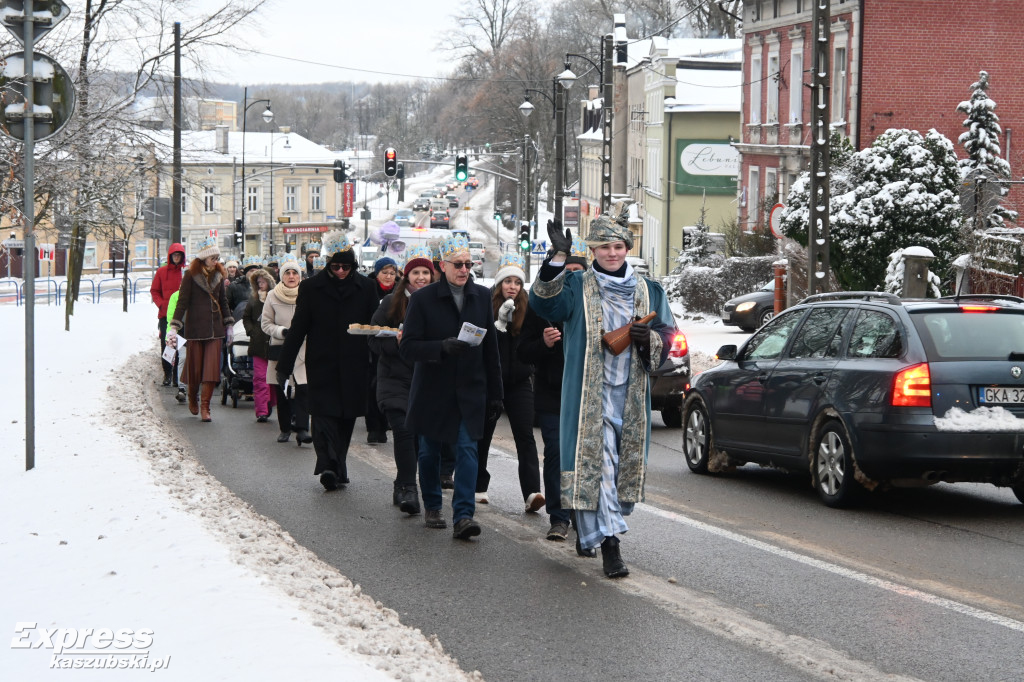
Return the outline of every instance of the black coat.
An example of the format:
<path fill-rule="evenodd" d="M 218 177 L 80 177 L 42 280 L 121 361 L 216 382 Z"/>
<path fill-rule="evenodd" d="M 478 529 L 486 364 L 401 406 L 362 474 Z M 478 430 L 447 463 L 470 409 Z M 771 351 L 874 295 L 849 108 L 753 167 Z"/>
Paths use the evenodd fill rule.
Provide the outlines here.
<path fill-rule="evenodd" d="M 399 345 L 395 337 L 368 337 L 369 349 L 378 356 L 376 398 L 378 406 L 382 409 L 395 409 L 406 412 L 413 373 L 414 363 L 400 356 Z M 381 302 L 371 321 L 371 325 L 387 326 L 397 328 L 404 320 L 391 319 L 388 314 L 392 301 L 393 294 L 388 294 Z"/>
<path fill-rule="evenodd" d="M 348 334 L 349 324 L 368 324 L 378 304 L 373 284 L 354 270 L 345 280 L 337 280 L 326 268 L 317 275 L 300 283 L 294 315 L 277 366 L 277 372 L 290 374 L 302 342 L 306 341 L 307 394 L 309 413 L 314 416 L 354 418 L 365 414 L 367 405 L 367 383 L 369 379 L 369 354 L 365 336 Z"/>
<path fill-rule="evenodd" d="M 523 340 L 523 333 L 531 319 L 538 317 L 528 308 L 524 322 L 519 334 L 514 335 L 509 332 L 497 332 L 499 355 L 502 372 L 502 382 L 504 387 L 509 387 L 530 381 L 534 370 L 532 363 L 522 357 L 518 350 Z"/>
<path fill-rule="evenodd" d="M 535 411 L 556 414 L 560 414 L 562 378 L 564 369 L 564 354 L 563 343 L 560 339 L 550 349 L 543 341 L 543 330 L 548 327 L 555 327 L 562 331 L 561 323 L 552 323 L 538 316 L 530 310 L 525 319 L 518 348 L 518 354 L 521 360 L 534 365 L 534 383 Z"/>
<path fill-rule="evenodd" d="M 401 357 L 415 362 L 405 426 L 409 431 L 431 439 L 449 443 L 456 443 L 460 421 L 464 424 L 470 438 L 476 441 L 483 437 L 487 403 L 503 398 L 497 339 L 493 321 L 490 291 L 470 279 L 465 286 L 464 304 L 461 313 L 457 308 L 447 281 L 443 278 L 415 292 L 411 298 L 404 325 L 402 342 L 399 346 Z M 442 357 L 441 346 L 444 339 L 458 336 L 463 322 L 468 322 L 487 330 L 482 343 L 455 357 Z"/>
<path fill-rule="evenodd" d="M 237 313 L 234 318 L 240 319 L 251 292 L 250 282 L 245 274 L 240 274 L 233 279 L 228 283 L 226 292 L 227 304 L 233 313 Z"/>

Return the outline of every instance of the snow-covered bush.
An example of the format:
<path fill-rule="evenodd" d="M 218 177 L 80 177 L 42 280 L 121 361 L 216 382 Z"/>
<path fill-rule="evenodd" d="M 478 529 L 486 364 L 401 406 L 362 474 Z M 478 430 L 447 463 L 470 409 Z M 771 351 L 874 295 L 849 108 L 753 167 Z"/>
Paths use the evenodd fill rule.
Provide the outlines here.
<path fill-rule="evenodd" d="M 747 258 L 729 258 L 719 267 L 697 266 L 680 267 L 664 278 L 663 282 L 670 301 L 679 301 L 688 311 L 718 314 L 726 301 L 736 296 L 752 292 L 773 276 L 772 264 L 777 259 L 776 255 Z"/>
<path fill-rule="evenodd" d="M 889 261 L 886 272 L 884 291 L 902 297 L 904 293 L 905 265 L 904 253 L 905 249 L 898 249 L 889 255 Z M 937 298 L 941 296 L 940 287 L 941 282 L 939 277 L 929 269 L 928 274 L 928 289 L 931 296 Z"/>
<path fill-rule="evenodd" d="M 1002 132 L 998 116 L 995 112 L 996 102 L 988 96 L 989 74 L 985 71 L 980 71 L 978 81 L 971 85 L 972 95 L 971 99 L 959 103 L 955 110 L 968 114 L 962 125 L 968 129 L 957 138 L 969 156 L 959 161 L 959 166 L 964 179 L 973 172 L 978 171 L 984 174 L 990 174 L 996 178 L 1010 179 L 1010 167 L 1008 162 L 1002 158 L 999 136 Z M 996 229 L 1004 227 L 1007 221 L 1016 222 L 1018 216 L 1017 212 L 1009 209 L 1000 204 L 979 222 L 978 229 Z M 1008 193 L 1007 187 L 1003 186 L 998 189 L 1001 197 Z"/>

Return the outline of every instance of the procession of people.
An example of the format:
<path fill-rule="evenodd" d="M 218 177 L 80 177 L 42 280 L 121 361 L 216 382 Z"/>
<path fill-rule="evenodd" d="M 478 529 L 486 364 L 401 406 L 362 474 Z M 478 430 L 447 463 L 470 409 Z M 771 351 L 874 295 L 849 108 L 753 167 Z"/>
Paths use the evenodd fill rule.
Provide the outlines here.
<path fill-rule="evenodd" d="M 152 283 L 162 341 L 173 353 L 163 353 L 164 386 L 179 383 L 190 412 L 212 422 L 210 399 L 225 366 L 235 362 L 234 321 L 243 320 L 252 375 L 251 392 L 256 422 L 269 422 L 276 408 L 279 443 L 313 444 L 313 472 L 326 493 L 352 486 L 347 459 L 356 420 L 365 417 L 369 444 L 392 446 L 396 472 L 389 501 L 404 515 L 422 515 L 426 529 L 447 529 L 444 490 L 449 489 L 453 538 L 470 541 L 484 530 L 474 516 L 478 504 L 490 504 L 488 454 L 498 422 L 507 417 L 515 446 L 523 513 L 546 511 L 549 518 L 548 541 L 567 541 L 574 527 L 578 556 L 593 557 L 600 548 L 604 572 L 610 579 L 629 575 L 618 545 L 635 504 L 642 501 L 650 433 L 650 375 L 666 357 L 676 327 L 661 285 L 636 273 L 625 259 L 634 241 L 623 214 L 598 216 L 583 239 L 553 221 L 547 225 L 551 247 L 529 288 L 522 256 L 514 252 L 503 255 L 490 289 L 474 281 L 467 235 L 454 233 L 432 248 L 411 246 L 402 259 L 380 257 L 369 275 L 360 274 L 354 245 L 343 231 L 328 232 L 296 254 L 221 263 L 215 238 L 204 240 L 187 268 L 182 244 L 171 245 L 167 262 Z M 631 341 L 621 352 L 601 342 L 605 331 L 622 327 Z M 544 453 L 539 453 L 534 428 L 539 428 Z"/>

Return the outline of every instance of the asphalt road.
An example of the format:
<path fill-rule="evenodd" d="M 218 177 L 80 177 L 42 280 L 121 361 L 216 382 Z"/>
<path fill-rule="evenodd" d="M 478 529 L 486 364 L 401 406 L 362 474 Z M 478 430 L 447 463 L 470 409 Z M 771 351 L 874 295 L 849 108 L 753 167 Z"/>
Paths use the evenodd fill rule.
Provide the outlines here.
<path fill-rule="evenodd" d="M 822 506 L 803 479 L 749 466 L 725 477 L 694 476 L 687 471 L 680 452 L 680 430 L 655 425 L 646 502 L 632 518 L 621 548 L 633 574 L 619 582 L 603 578 L 599 559 L 579 559 L 569 544 L 544 541 L 547 516 L 523 513 L 510 434 L 503 419 L 493 446 L 491 504 L 477 506 L 483 534 L 471 543 L 452 540 L 450 532 L 425 529 L 421 517 L 406 517 L 390 504 L 394 466 L 390 446 L 368 445 L 360 419 L 349 455 L 350 486 L 339 492 L 325 493 L 314 476 L 312 448 L 274 442 L 276 426 L 255 423 L 251 402 L 214 408 L 213 424 L 202 424 L 164 393 L 164 405 L 209 471 L 255 509 L 277 521 L 299 541 L 427 635 L 435 634 L 466 670 L 479 669 L 487 680 L 891 679 L 886 674 L 931 680 L 1024 680 L 1024 570 L 1021 532 L 1024 509 L 1010 493 L 983 486 L 945 486 L 897 492 L 859 511 L 833 511 Z"/>

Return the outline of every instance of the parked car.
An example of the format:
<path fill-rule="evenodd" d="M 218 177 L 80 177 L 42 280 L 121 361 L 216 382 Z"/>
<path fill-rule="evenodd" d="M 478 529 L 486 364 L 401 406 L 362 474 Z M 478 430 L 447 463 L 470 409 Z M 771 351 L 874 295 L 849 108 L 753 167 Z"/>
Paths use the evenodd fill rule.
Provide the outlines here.
<path fill-rule="evenodd" d="M 690 381 L 691 369 L 687 343 L 684 332 L 677 331 L 667 359 L 651 376 L 651 411 L 660 411 L 665 426 L 678 429 L 682 424 L 682 408 L 684 393 Z"/>
<path fill-rule="evenodd" d="M 483 243 L 478 241 L 469 241 L 469 247 L 470 255 L 475 259 L 479 257 L 482 261 L 485 256 L 485 247 Z"/>
<path fill-rule="evenodd" d="M 395 210 L 393 221 L 400 227 L 409 227 L 415 225 L 416 221 L 415 211 L 411 209 L 402 208 Z"/>
<path fill-rule="evenodd" d="M 774 316 L 774 306 L 775 286 L 774 281 L 769 281 L 753 292 L 736 297 L 726 302 L 722 310 L 721 317 L 724 325 L 738 326 L 745 331 L 751 332 L 762 326 Z"/>
<path fill-rule="evenodd" d="M 430 227 L 448 228 L 449 224 L 449 216 L 447 211 L 433 211 L 431 214 L 430 223 Z"/>
<path fill-rule="evenodd" d="M 750 462 L 806 474 L 823 503 L 834 508 L 854 504 L 870 490 L 945 482 L 981 482 L 1010 487 L 1019 500 L 1024 501 L 1024 298 L 984 295 L 908 300 L 876 292 L 848 292 L 814 295 L 769 321 L 740 347 L 725 345 L 717 352 L 722 364 L 695 375 L 684 403 L 683 451 L 688 467 L 696 473 L 707 473 Z"/>

